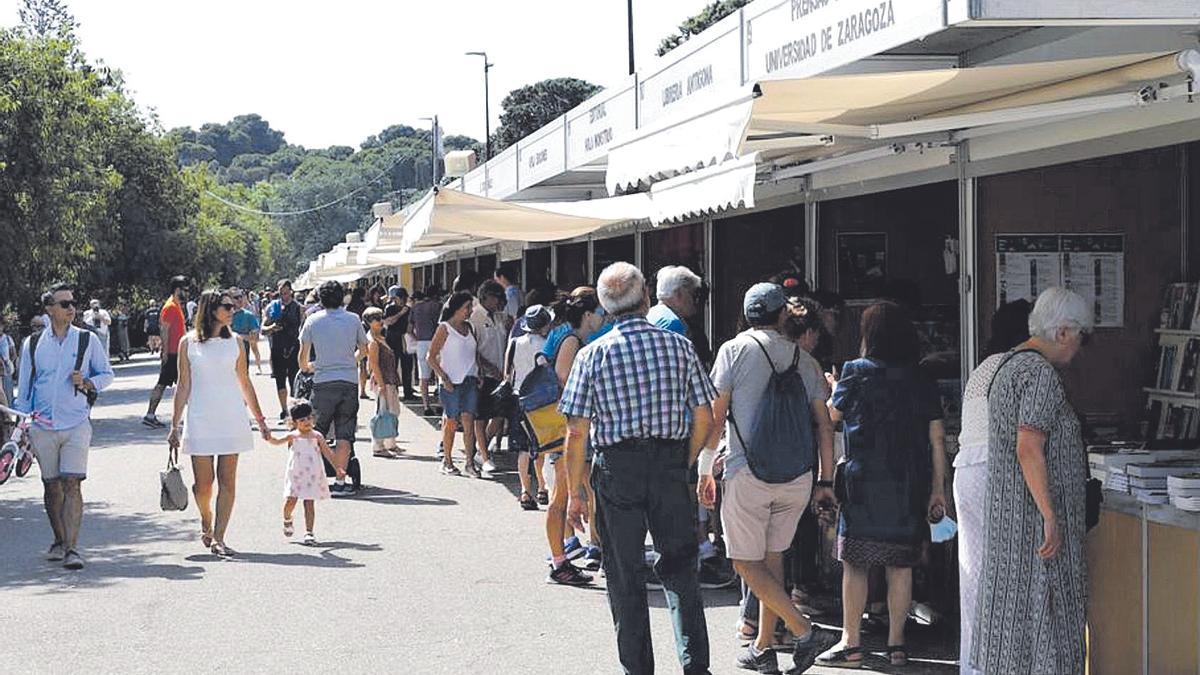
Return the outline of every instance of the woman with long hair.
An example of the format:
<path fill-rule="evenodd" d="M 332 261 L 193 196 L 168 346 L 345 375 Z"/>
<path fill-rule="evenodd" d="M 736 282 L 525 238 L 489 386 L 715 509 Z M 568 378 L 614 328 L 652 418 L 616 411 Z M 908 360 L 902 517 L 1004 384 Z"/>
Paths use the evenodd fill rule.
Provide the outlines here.
<path fill-rule="evenodd" d="M 447 302 L 429 348 L 428 363 L 440 381 L 439 397 L 443 410 L 442 442 L 443 454 L 442 473 L 448 475 L 460 475 L 453 462 L 452 453 L 457 427 L 461 423 L 464 437 L 466 461 L 465 470 L 468 475 L 479 479 L 480 472 L 474 461 L 475 435 L 474 420 L 478 406 L 479 388 L 477 354 L 477 341 L 469 322 L 474 298 L 469 292 L 455 292 Z"/>
<path fill-rule="evenodd" d="M 820 664 L 855 668 L 862 665 L 861 622 L 867 599 L 869 571 L 874 567 L 886 568 L 889 631 L 886 653 L 893 668 L 907 664 L 904 629 L 912 595 L 912 568 L 919 563 L 924 542 L 929 539 L 928 519 L 939 519 L 945 514 L 945 464 L 943 413 L 939 394 L 932 381 L 918 371 L 919 338 L 907 311 L 893 302 L 880 302 L 866 309 L 861 319 L 861 358 L 845 363 L 829 404 L 832 420 L 844 422 L 846 461 L 839 479 L 841 499 L 838 529 L 838 558 L 843 562 L 843 634 L 840 642 L 816 661 Z"/>
<path fill-rule="evenodd" d="M 377 391 L 377 400 L 379 409 L 398 416 L 401 408 L 398 388 L 402 382 L 397 366 L 397 355 L 387 343 L 383 330 L 384 311 L 377 307 L 368 307 L 363 314 L 363 321 L 368 329 L 367 361 L 372 380 Z M 396 437 L 374 439 L 374 456 L 392 459 L 396 458 L 401 452 L 397 445 Z"/>
<path fill-rule="evenodd" d="M 549 503 L 547 507 L 546 532 L 553 562 L 547 581 L 567 585 L 583 585 L 591 582 L 591 576 L 580 572 L 569 560 L 587 555 L 589 568 L 598 568 L 600 561 L 597 532 L 591 524 L 592 543 L 586 548 L 580 545 L 576 535 L 565 541 L 567 531 L 568 473 L 565 466 L 556 466 L 563 455 L 561 451 L 547 456 L 546 465 L 554 469 Z M 543 352 L 550 357 L 561 386 L 565 386 L 576 356 L 587 340 L 600 329 L 604 322 L 604 312 L 594 288 L 582 285 L 554 304 L 552 310 L 556 321 L 561 326 L 551 333 Z M 584 482 L 590 507 L 594 509 L 595 499 L 588 482 Z M 589 519 L 589 523 L 594 523 L 594 511 Z"/>
<path fill-rule="evenodd" d="M 241 345 L 241 338 L 232 333 L 231 326 L 236 307 L 228 293 L 211 289 L 200 296 L 193 328 L 181 340 L 179 352 L 179 379 L 175 395 L 171 429 L 168 440 L 172 448 L 182 447 L 183 453 L 191 456 L 194 479 L 193 491 L 201 519 L 201 542 L 216 555 L 224 558 L 234 554 L 225 544 L 225 536 L 235 498 L 238 455 L 255 447 L 247 412 L 248 407 L 263 438 L 269 439 L 270 435 L 248 373 L 246 351 Z M 219 486 L 215 523 L 210 505 L 214 478 Z"/>

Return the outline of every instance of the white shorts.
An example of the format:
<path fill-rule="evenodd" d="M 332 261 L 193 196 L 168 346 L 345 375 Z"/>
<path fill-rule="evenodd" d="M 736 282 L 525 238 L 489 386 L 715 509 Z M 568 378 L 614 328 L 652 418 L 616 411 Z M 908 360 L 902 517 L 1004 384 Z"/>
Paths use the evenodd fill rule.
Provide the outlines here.
<path fill-rule="evenodd" d="M 52 430 L 42 429 L 35 426 L 30 429 L 30 442 L 39 465 L 42 481 L 51 481 L 63 478 L 86 479 L 88 457 L 93 428 L 88 420 L 81 424 L 68 430 Z"/>
<path fill-rule="evenodd" d="M 764 560 L 767 552 L 778 553 L 790 548 L 800 520 L 811 499 L 813 477 L 811 471 L 787 483 L 772 484 L 757 479 L 748 467 L 743 467 L 724 483 L 724 493 L 721 508 L 721 519 L 728 556 L 731 560 L 754 561 Z"/>
<path fill-rule="evenodd" d="M 416 345 L 416 354 L 418 370 L 418 375 L 420 380 L 428 380 L 432 379 L 432 368 L 428 362 L 428 357 L 431 341 L 418 341 Z"/>

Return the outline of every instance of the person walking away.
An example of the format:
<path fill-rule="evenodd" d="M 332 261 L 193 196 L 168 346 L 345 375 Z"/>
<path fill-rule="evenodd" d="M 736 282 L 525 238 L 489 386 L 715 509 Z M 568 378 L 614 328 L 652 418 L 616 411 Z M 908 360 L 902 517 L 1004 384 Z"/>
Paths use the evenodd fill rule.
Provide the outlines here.
<path fill-rule="evenodd" d="M 235 501 L 237 465 L 240 454 L 254 449 L 254 441 L 249 422 L 248 407 L 262 437 L 269 440 L 270 436 L 254 389 L 249 378 L 246 351 L 230 328 L 237 307 L 230 294 L 210 289 L 200 295 L 194 327 L 180 342 L 179 379 L 168 443 L 191 457 L 194 480 L 193 492 L 201 518 L 201 543 L 215 555 L 226 558 L 235 554 L 226 544 L 225 537 Z M 215 520 L 210 506 L 214 480 L 218 483 Z"/>
<path fill-rule="evenodd" d="M 519 315 L 522 295 L 521 288 L 517 285 L 514 271 L 506 265 L 500 265 L 493 273 L 493 279 L 502 286 L 504 293 L 504 303 L 503 310 L 512 320 L 516 320 Z"/>
<path fill-rule="evenodd" d="M 62 562 L 66 569 L 81 570 L 85 562 L 76 548 L 84 510 L 80 484 L 86 479 L 88 457 L 92 434 L 90 419 L 91 404 L 96 393 L 108 387 L 113 381 L 113 371 L 98 339 L 72 325 L 78 308 L 70 286 L 59 284 L 42 295 L 42 304 L 50 320 L 49 330 L 29 336 L 22 344 L 19 366 L 20 390 L 12 408 L 33 416 L 29 439 L 43 481 L 44 505 L 54 538 L 46 556 L 47 561 Z"/>
<path fill-rule="evenodd" d="M 553 317 L 548 309 L 541 305 L 533 305 L 527 309 L 520 321 L 523 333 L 510 341 L 506 350 L 504 367 L 505 377 L 514 393 L 519 393 L 526 378 L 537 365 L 537 357 L 545 341 Z M 538 510 L 539 500 L 534 498 L 529 472 L 532 459 L 537 485 L 537 495 L 548 503 L 548 495 L 543 469 L 545 454 L 537 452 L 517 417 L 521 411 L 515 410 L 513 419 L 509 420 L 509 448 L 518 451 L 518 474 L 522 491 L 517 501 L 524 510 Z"/>
<path fill-rule="evenodd" d="M 166 389 L 175 385 L 178 379 L 178 362 L 179 344 L 187 330 L 188 322 L 184 312 L 184 307 L 187 302 L 189 282 L 185 276 L 175 276 L 170 281 L 170 297 L 163 305 L 159 317 L 160 333 L 162 341 L 159 378 L 151 394 L 147 411 L 142 420 L 143 425 L 152 428 L 163 428 L 167 426 L 158 420 L 156 412 Z"/>
<path fill-rule="evenodd" d="M 153 303 L 144 311 L 143 318 L 143 330 L 147 337 L 147 349 L 152 355 L 161 351 L 162 338 L 160 332 L 160 314 L 161 310 L 157 303 Z"/>
<path fill-rule="evenodd" d="M 389 345 L 383 331 L 384 311 L 376 307 L 368 307 L 363 314 L 363 321 L 368 328 L 367 361 L 372 382 L 375 386 L 378 409 L 398 416 L 401 408 L 398 389 L 401 383 L 396 354 Z M 397 458 L 402 451 L 398 448 L 396 438 L 373 438 L 373 456 L 391 459 Z"/>
<path fill-rule="evenodd" d="M 433 338 L 439 323 L 441 305 L 436 287 L 429 287 L 420 300 L 412 309 L 409 323 L 410 333 L 416 342 L 416 355 L 418 374 L 418 381 L 424 416 L 431 417 L 435 414 L 431 404 L 432 400 L 429 387 L 433 374 L 428 358 Z"/>
<path fill-rule="evenodd" d="M 14 402 L 15 381 L 17 362 L 17 350 L 14 338 L 8 334 L 9 321 L 7 317 L 0 315 L 0 391 L 4 392 L 6 402 Z"/>
<path fill-rule="evenodd" d="M 688 337 L 689 333 L 687 320 L 696 314 L 698 309 L 697 295 L 702 285 L 701 278 L 685 266 L 667 266 L 660 269 L 656 276 L 656 294 L 658 301 L 649 311 L 646 318 L 654 326 Z"/>
<path fill-rule="evenodd" d="M 367 338 L 360 318 L 343 308 L 345 289 L 338 281 L 325 281 L 317 290 L 323 309 L 306 319 L 300 333 L 300 369 L 313 374 L 314 387 L 311 401 L 316 413 L 316 429 L 327 438 L 331 437 L 332 426 L 337 461 L 334 465 L 346 466 L 352 482 L 348 484 L 337 478 L 330 492 L 338 497 L 355 495 L 361 486 L 361 471 L 355 469 L 357 462 L 351 463 L 353 444 L 356 438 L 359 401 L 357 397 L 357 364 L 365 359 Z M 311 361 L 315 350 L 316 362 Z"/>
<path fill-rule="evenodd" d="M 106 354 L 110 354 L 110 330 L 113 320 L 111 315 L 107 310 L 102 308 L 100 299 L 92 299 L 89 304 L 89 309 L 84 312 L 82 318 L 84 324 L 92 328 L 98 337 Z"/>
<path fill-rule="evenodd" d="M 503 288 L 496 281 L 488 280 L 479 285 L 478 302 L 474 307 L 470 319 L 471 325 L 478 342 L 478 359 L 481 376 L 479 404 L 476 419 L 475 437 L 483 475 L 489 478 L 496 468 L 490 456 L 492 438 L 499 438 L 505 420 L 494 407 L 492 394 L 503 378 L 503 358 L 509 330 L 508 317 L 503 310 L 505 299 Z"/>
<path fill-rule="evenodd" d="M 586 560 L 585 566 L 592 570 L 599 570 L 603 560 L 599 545 L 601 539 L 593 515 L 596 502 L 588 484 L 584 483 L 590 510 L 588 520 L 590 532 L 588 546 L 584 547 L 575 533 L 565 539 L 568 532 L 567 510 L 569 491 L 569 475 L 566 465 L 561 463 L 563 452 L 553 452 L 545 461 L 550 468 L 552 488 L 547 508 L 546 525 L 547 537 L 551 552 L 551 571 L 546 581 L 569 585 L 582 585 L 591 583 L 592 577 L 578 571 L 570 561 L 582 557 Z M 595 289 L 582 285 L 555 304 L 551 312 L 571 330 L 559 339 L 551 355 L 560 385 L 565 386 L 579 352 L 595 335 L 604 323 L 605 311 L 601 306 Z M 584 462 L 590 466 L 593 456 L 593 450 L 588 446 Z M 551 346 L 548 342 L 543 351 Z M 579 528 L 580 535 L 585 531 Z"/>
<path fill-rule="evenodd" d="M 649 302 L 642 273 L 631 264 L 616 262 L 598 276 L 599 303 L 615 318 L 614 328 L 577 354 L 558 410 L 568 417 L 566 461 L 570 479 L 569 517 L 574 525 L 588 518 L 585 454 L 589 438 L 597 450 L 590 478 L 596 497 L 595 519 L 605 544 L 604 567 L 620 662 L 625 674 L 653 673 L 654 666 L 645 583 L 643 577 L 645 540 L 648 528 L 659 556 L 654 569 L 662 582 L 675 631 L 677 653 L 685 675 L 709 672 L 708 635 L 697 577 L 697 549 L 694 537 L 694 509 L 685 475 L 712 430 L 711 403 L 717 395 L 689 340 L 653 326 L 645 319 Z"/>
<path fill-rule="evenodd" d="M 262 375 L 261 358 L 259 351 L 259 341 L 261 325 L 257 316 L 249 307 L 247 295 L 242 289 L 232 288 L 228 291 L 237 307 L 231 327 L 233 332 L 242 338 L 242 344 L 245 349 L 253 353 L 257 375 Z"/>
<path fill-rule="evenodd" d="M 744 315 L 750 328 L 720 347 L 711 378 L 719 396 L 713 404 L 713 430 L 699 458 L 698 498 L 706 508 L 715 508 L 717 487 L 713 475 L 713 465 L 723 432 L 729 445 L 723 472 L 724 494 L 721 515 L 728 556 L 754 596 L 762 599 L 756 641 L 737 657 L 737 667 L 764 673 L 779 673 L 773 646 L 776 621 L 781 618 L 794 637 L 793 649 L 794 673 L 801 673 L 811 667 L 817 656 L 837 640 L 835 633 L 816 629 L 793 604 L 784 583 L 784 554 L 791 546 L 801 516 L 811 502 L 832 502 L 833 454 L 833 429 L 826 403 L 828 397 L 826 381 L 817 362 L 784 334 L 789 303 L 781 287 L 770 282 L 753 285 L 744 295 Z M 780 419 L 765 416 L 779 412 L 796 423 L 780 426 Z M 820 478 L 814 490 L 813 469 L 819 469 Z"/>
<path fill-rule="evenodd" d="M 388 302 L 383 310 L 383 318 L 384 334 L 388 345 L 397 358 L 401 385 L 403 394 L 403 401 L 416 401 L 413 386 L 414 356 L 410 351 L 407 344 L 411 314 L 408 291 L 403 287 L 393 285 L 388 290 Z"/>
<path fill-rule="evenodd" d="M 355 315 L 361 319 L 363 313 L 368 306 L 367 297 L 367 290 L 363 287 L 357 287 L 351 290 L 350 298 L 346 306 L 346 311 Z M 364 400 L 369 398 L 366 390 L 368 374 L 366 363 L 366 356 L 364 352 L 360 357 L 358 364 L 358 374 L 359 398 Z"/>
<path fill-rule="evenodd" d="M 1067 398 L 1058 372 L 1069 366 L 1089 340 L 1094 318 L 1088 303 L 1075 292 L 1054 286 L 1039 294 L 1028 320 L 1030 339 L 1019 345 L 997 369 L 988 396 L 988 472 L 985 554 L 972 633 L 971 667 L 986 673 L 1081 673 L 1085 671 L 1087 591 L 1086 530 L 1086 483 L 1089 473 L 1079 419 Z"/>
<path fill-rule="evenodd" d="M 474 299 L 469 292 L 461 291 L 451 296 L 442 312 L 442 320 L 437 327 L 429 348 L 428 363 L 440 380 L 439 397 L 443 410 L 442 435 L 442 465 L 440 472 L 446 475 L 461 475 L 453 463 L 452 454 L 456 432 L 460 423 L 463 431 L 466 461 L 464 471 L 473 478 L 480 478 L 480 472 L 474 461 L 475 441 L 475 421 L 479 395 L 477 340 L 469 319 Z"/>
<path fill-rule="evenodd" d="M 114 321 L 117 347 L 116 352 L 121 361 L 127 361 L 130 357 L 130 344 L 129 327 L 130 317 L 127 304 L 119 303 L 116 309 L 117 313 Z"/>
<path fill-rule="evenodd" d="M 970 666 L 971 640 L 980 575 L 984 560 L 983 540 L 986 532 L 987 498 L 987 462 L 989 423 L 987 394 L 997 369 L 1008 357 L 1008 352 L 1029 339 L 1028 320 L 1031 308 L 1027 300 L 1021 299 L 1001 306 L 994 314 L 991 321 L 992 335 L 987 348 L 987 357 L 970 374 L 963 395 L 961 432 L 959 438 L 959 450 L 954 459 L 953 495 L 958 523 L 957 529 L 960 609 L 960 672 L 964 675 L 983 675 Z"/>
<path fill-rule="evenodd" d="M 839 507 L 838 558 L 843 562 L 843 639 L 816 660 L 821 665 L 857 667 L 862 664 L 861 621 L 867 598 L 868 575 L 872 567 L 885 566 L 889 630 L 886 653 L 893 668 L 907 664 L 904 629 L 911 603 L 912 568 L 919 563 L 922 547 L 929 535 L 928 520 L 945 516 L 945 451 L 941 401 L 935 385 L 918 371 L 919 338 L 906 310 L 890 301 L 869 306 L 861 318 L 861 358 L 845 364 L 829 403 L 832 420 L 845 422 L 845 497 Z"/>
<path fill-rule="evenodd" d="M 311 546 L 317 543 L 314 533 L 315 515 L 315 500 L 330 499 L 330 492 L 324 473 L 322 458 L 335 466 L 336 475 L 344 479 L 345 467 L 336 463 L 336 457 L 322 435 L 314 429 L 315 419 L 313 408 L 307 401 L 298 401 L 292 404 L 289 413 L 294 429 L 282 438 L 269 438 L 268 442 L 274 445 L 286 445 L 290 448 L 284 483 L 283 530 L 284 536 L 290 538 L 294 533 L 294 509 L 299 501 L 303 501 L 306 532 L 302 543 Z"/>
<path fill-rule="evenodd" d="M 272 376 L 275 382 L 280 409 L 279 420 L 286 420 L 288 395 L 293 387 L 299 368 L 300 330 L 304 320 L 304 312 L 300 304 L 295 300 L 291 282 L 285 279 L 279 281 L 277 288 L 279 297 L 270 303 L 265 310 L 267 321 L 262 327 L 262 332 L 268 336 L 270 351 Z"/>

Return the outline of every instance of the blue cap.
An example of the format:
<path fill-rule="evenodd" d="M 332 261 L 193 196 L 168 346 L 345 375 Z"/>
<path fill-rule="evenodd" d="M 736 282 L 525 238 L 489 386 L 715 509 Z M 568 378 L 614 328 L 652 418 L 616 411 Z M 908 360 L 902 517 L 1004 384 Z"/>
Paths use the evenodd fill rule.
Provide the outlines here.
<path fill-rule="evenodd" d="M 754 285 L 748 289 L 744 297 L 743 307 L 746 318 L 751 321 L 761 320 L 767 315 L 784 307 L 787 303 L 787 299 L 781 287 L 773 283 L 762 282 Z"/>
<path fill-rule="evenodd" d="M 536 304 L 527 308 L 523 316 L 522 321 L 525 329 L 531 332 L 535 332 L 547 326 L 551 322 L 552 318 L 551 312 L 544 305 Z"/>

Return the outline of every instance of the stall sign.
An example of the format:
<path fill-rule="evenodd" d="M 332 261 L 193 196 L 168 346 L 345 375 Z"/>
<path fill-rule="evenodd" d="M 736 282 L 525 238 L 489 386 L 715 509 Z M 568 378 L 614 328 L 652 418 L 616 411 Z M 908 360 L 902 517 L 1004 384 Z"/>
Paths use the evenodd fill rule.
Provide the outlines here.
<path fill-rule="evenodd" d="M 747 82 L 768 79 L 806 77 L 819 74 L 922 38 L 945 28 L 945 0 L 783 0 L 771 3 L 753 3 L 745 9 L 744 47 Z"/>
<path fill-rule="evenodd" d="M 530 187 L 565 171 L 566 167 L 565 147 L 566 143 L 564 117 L 560 116 L 534 134 L 518 143 L 518 189 Z"/>
<path fill-rule="evenodd" d="M 487 169 L 486 165 L 482 165 L 468 173 L 462 178 L 462 188 L 465 193 L 481 196 L 487 196 L 485 189 L 487 174 Z"/>
<path fill-rule="evenodd" d="M 616 140 L 626 137 L 636 129 L 636 110 L 635 89 L 632 81 L 625 87 L 612 92 L 606 90 L 586 101 L 582 105 L 567 113 L 567 168 L 582 166 L 605 156 L 610 145 Z"/>
<path fill-rule="evenodd" d="M 638 83 L 638 126 L 643 127 L 658 119 L 678 114 L 682 111 L 695 112 L 702 109 L 705 103 L 714 104 L 723 96 L 727 98 L 735 94 L 742 85 L 741 60 L 740 13 L 734 13 L 656 61 Z"/>
<path fill-rule="evenodd" d="M 517 145 L 512 145 L 487 163 L 487 176 L 484 183 L 486 194 L 489 198 L 502 200 L 518 191 L 518 178 Z"/>

